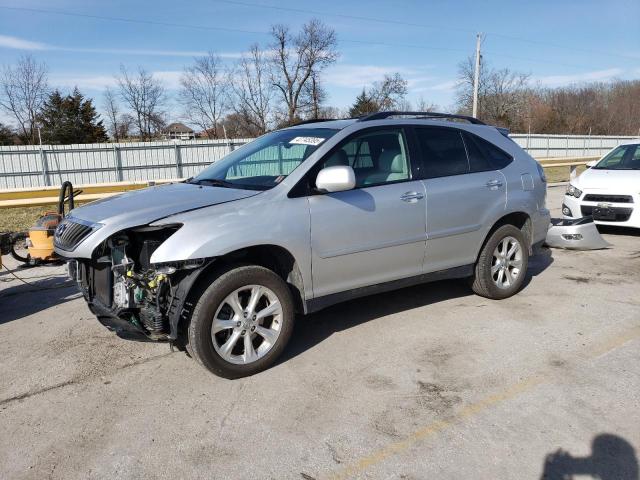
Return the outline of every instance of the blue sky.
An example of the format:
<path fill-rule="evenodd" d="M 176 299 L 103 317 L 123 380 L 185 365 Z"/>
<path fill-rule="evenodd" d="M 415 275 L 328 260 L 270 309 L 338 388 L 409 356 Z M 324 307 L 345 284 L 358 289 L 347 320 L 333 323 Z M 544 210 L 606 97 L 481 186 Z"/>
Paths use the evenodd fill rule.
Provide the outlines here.
<path fill-rule="evenodd" d="M 542 85 L 555 86 L 598 80 L 640 78 L 640 0 L 580 1 L 462 1 L 370 0 L 364 1 L 240 0 L 236 1 L 196 0 L 189 2 L 164 1 L 22 0 L 0 0 L 0 64 L 11 64 L 20 54 L 29 53 L 48 64 L 51 85 L 67 89 L 76 85 L 85 93 L 99 99 L 104 86 L 112 83 L 121 63 L 131 68 L 140 65 L 156 73 L 170 90 L 176 88 L 182 68 L 195 56 L 212 49 L 231 63 L 252 43 L 268 44 L 270 24 L 285 23 L 296 29 L 312 17 L 318 18 L 336 30 L 341 54 L 339 61 L 323 74 L 331 106 L 347 107 L 361 90 L 387 73 L 399 72 L 409 81 L 410 101 L 421 97 L 446 109 L 453 104 L 457 64 L 475 50 L 475 32 L 485 32 L 484 59 L 496 67 L 506 67 L 531 74 L 532 80 Z M 100 19 L 93 16 L 136 19 L 132 22 Z M 51 11 L 73 13 L 81 16 L 58 15 Z"/>

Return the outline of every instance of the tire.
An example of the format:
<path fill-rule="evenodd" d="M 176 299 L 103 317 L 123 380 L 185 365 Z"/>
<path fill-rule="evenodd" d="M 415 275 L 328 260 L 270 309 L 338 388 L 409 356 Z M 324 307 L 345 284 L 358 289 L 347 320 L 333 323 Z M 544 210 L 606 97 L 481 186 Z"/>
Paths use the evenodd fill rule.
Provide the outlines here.
<path fill-rule="evenodd" d="M 478 295 L 491 299 L 502 299 L 510 297 L 519 291 L 523 284 L 527 272 L 529 251 L 522 231 L 513 225 L 503 225 L 494 231 L 484 244 L 474 268 L 474 273 L 471 284 L 472 290 Z M 519 245 L 518 249 L 510 256 L 506 255 L 502 250 L 506 247 L 508 255 L 516 241 Z"/>
<path fill-rule="evenodd" d="M 215 279 L 203 293 L 195 306 L 188 330 L 188 352 L 207 369 L 219 376 L 227 378 L 237 378 L 255 374 L 271 366 L 283 351 L 292 334 L 295 318 L 294 304 L 289 288 L 279 276 L 270 270 L 259 266 L 240 266 L 228 270 Z M 256 296 L 255 307 L 251 309 L 251 301 Z"/>
<path fill-rule="evenodd" d="M 12 234 L 11 239 L 11 246 L 10 253 L 13 258 L 18 261 L 24 263 L 29 264 L 31 259 L 27 251 L 26 256 L 22 256 L 16 249 L 16 247 L 20 242 L 24 243 L 28 235 L 27 233 L 20 232 L 22 233 L 18 233 Z M 23 249 L 26 250 L 26 244 Z"/>

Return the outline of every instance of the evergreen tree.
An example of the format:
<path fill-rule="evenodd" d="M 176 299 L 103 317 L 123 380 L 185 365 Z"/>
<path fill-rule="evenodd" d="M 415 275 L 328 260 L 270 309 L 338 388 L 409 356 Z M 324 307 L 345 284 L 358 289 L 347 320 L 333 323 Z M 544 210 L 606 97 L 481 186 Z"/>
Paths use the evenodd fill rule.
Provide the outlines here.
<path fill-rule="evenodd" d="M 378 112 L 380 107 L 379 106 L 370 95 L 368 95 L 364 87 L 362 93 L 358 95 L 353 105 L 349 110 L 350 117 L 357 117 L 368 114 Z"/>
<path fill-rule="evenodd" d="M 50 93 L 39 116 L 39 120 L 42 126 L 42 139 L 44 143 L 55 144 L 94 143 L 106 142 L 108 137 L 102 121 L 96 111 L 91 99 L 86 99 L 75 87 L 72 93 L 64 96 L 57 89 Z"/>
<path fill-rule="evenodd" d="M 4 125 L 5 124 L 0 123 L 0 145 L 11 145 L 15 144 L 17 137 L 16 133 L 8 126 Z"/>

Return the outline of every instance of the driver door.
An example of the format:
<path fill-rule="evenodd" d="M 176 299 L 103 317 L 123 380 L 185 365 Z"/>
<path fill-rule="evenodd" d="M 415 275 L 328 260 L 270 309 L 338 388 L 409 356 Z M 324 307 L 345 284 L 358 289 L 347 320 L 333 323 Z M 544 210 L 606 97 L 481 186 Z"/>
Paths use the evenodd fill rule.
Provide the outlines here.
<path fill-rule="evenodd" d="M 421 274 L 426 242 L 426 213 L 424 184 L 419 180 L 414 180 L 404 130 L 396 128 L 367 130 L 343 142 L 324 160 L 322 166 L 350 165 L 356 174 L 356 186 L 353 190 L 308 196 L 311 222 L 312 269 L 314 298 L 413 276 Z"/>

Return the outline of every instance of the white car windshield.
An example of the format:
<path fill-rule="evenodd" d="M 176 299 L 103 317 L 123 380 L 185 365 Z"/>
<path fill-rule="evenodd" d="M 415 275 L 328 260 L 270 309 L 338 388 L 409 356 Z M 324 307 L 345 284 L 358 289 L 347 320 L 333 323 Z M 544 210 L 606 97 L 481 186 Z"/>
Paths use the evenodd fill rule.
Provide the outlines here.
<path fill-rule="evenodd" d="M 608 154 L 593 167 L 594 169 L 613 170 L 640 170 L 640 144 L 631 144 L 629 145 L 622 145 L 613 150 Z"/>
<path fill-rule="evenodd" d="M 200 174 L 187 181 L 190 183 L 244 189 L 264 190 L 272 188 L 278 184 L 307 158 L 327 139 L 334 135 L 339 130 L 324 128 L 292 128 L 268 133 L 247 144 L 206 168 Z"/>

